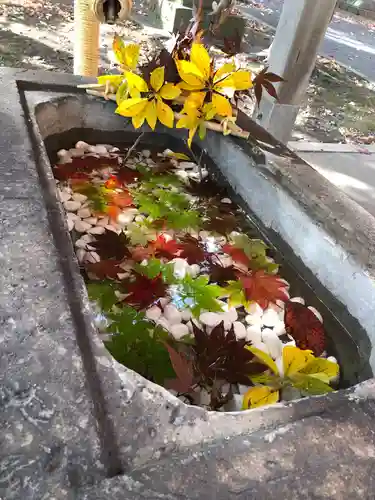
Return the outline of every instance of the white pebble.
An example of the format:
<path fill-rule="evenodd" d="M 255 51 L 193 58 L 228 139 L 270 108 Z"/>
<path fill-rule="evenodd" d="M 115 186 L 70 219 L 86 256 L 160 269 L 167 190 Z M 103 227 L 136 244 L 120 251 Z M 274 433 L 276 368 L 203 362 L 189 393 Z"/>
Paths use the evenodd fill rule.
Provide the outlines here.
<path fill-rule="evenodd" d="M 205 239 L 209 237 L 210 235 L 211 234 L 207 231 L 201 230 L 203 231 L 199 231 L 199 234 L 200 238 Z"/>
<path fill-rule="evenodd" d="M 80 193 L 74 193 L 72 196 L 73 200 L 76 201 L 81 202 L 79 203 L 83 203 L 89 198 L 85 195 Z"/>
<path fill-rule="evenodd" d="M 200 270 L 200 266 L 197 264 L 192 264 L 189 269 L 190 273 L 193 277 L 195 277 L 199 274 Z"/>
<path fill-rule="evenodd" d="M 333 356 L 329 356 L 325 359 L 327 359 L 327 361 L 329 361 L 333 363 L 338 364 L 338 363 L 337 359 Z"/>
<path fill-rule="evenodd" d="M 97 261 L 96 262 L 94 255 L 93 257 L 92 252 L 86 252 L 86 254 L 84 260 L 85 262 L 92 263 L 96 263 Z"/>
<path fill-rule="evenodd" d="M 135 214 L 138 211 L 135 209 L 130 209 L 126 211 L 124 211 L 118 215 L 117 219 L 117 223 L 121 225 L 125 225 L 129 224 L 134 220 Z"/>
<path fill-rule="evenodd" d="M 78 239 L 75 243 L 75 247 L 77 248 L 81 248 L 86 249 L 88 243 L 84 240 L 82 238 Z"/>
<path fill-rule="evenodd" d="M 97 217 L 89 217 L 83 220 L 86 220 L 84 221 L 94 226 L 95 224 L 96 226 L 98 221 Z"/>
<path fill-rule="evenodd" d="M 71 194 L 65 190 L 63 190 L 57 189 L 58 196 L 59 198 L 62 203 L 66 202 L 71 199 Z"/>
<path fill-rule="evenodd" d="M 141 151 L 142 155 L 146 158 L 149 158 L 151 155 L 151 151 L 149 150 L 143 150 Z"/>
<path fill-rule="evenodd" d="M 97 221 L 97 226 L 101 226 L 104 227 L 108 225 L 109 223 L 109 217 L 105 216 L 104 218 L 99 219 L 98 223 Z"/>
<path fill-rule="evenodd" d="M 164 317 L 160 317 L 156 322 L 156 324 L 160 326 L 166 330 L 169 331 L 170 327 L 170 325 L 168 321 Z"/>
<path fill-rule="evenodd" d="M 322 324 L 323 322 L 323 318 L 319 311 L 315 308 L 312 306 L 308 306 L 308 310 L 309 308 L 319 320 Z"/>
<path fill-rule="evenodd" d="M 67 219 L 67 221 L 68 231 L 71 232 L 73 230 L 74 226 L 74 221 L 70 219 Z"/>
<path fill-rule="evenodd" d="M 267 327 L 273 327 L 280 322 L 278 313 L 274 310 L 269 308 L 264 311 L 264 313 L 262 317 L 262 324 Z"/>
<path fill-rule="evenodd" d="M 157 321 L 161 316 L 162 312 L 160 308 L 157 306 L 152 306 L 151 308 L 147 309 L 145 314 L 147 318 L 153 321 Z"/>
<path fill-rule="evenodd" d="M 74 227 L 77 232 L 83 233 L 88 231 L 92 226 L 89 224 L 81 220 L 77 220 Z"/>
<path fill-rule="evenodd" d="M 230 204 L 233 202 L 228 198 L 224 198 L 220 200 L 222 201 L 221 202 L 226 204 Z"/>
<path fill-rule="evenodd" d="M 268 347 L 264 342 L 260 341 L 261 342 L 256 342 L 252 343 L 252 346 L 258 349 L 267 354 L 270 354 L 268 348 Z"/>
<path fill-rule="evenodd" d="M 258 303 L 254 302 L 252 302 L 246 309 L 249 315 L 258 316 L 258 317 L 263 315 L 263 310 L 259 305 Z"/>
<path fill-rule="evenodd" d="M 100 234 L 104 234 L 105 230 L 105 228 L 101 226 L 94 226 L 96 227 L 92 227 L 86 231 L 90 234 L 94 234 L 98 235 Z"/>
<path fill-rule="evenodd" d="M 290 299 L 291 302 L 300 303 L 300 304 L 305 305 L 305 300 L 301 297 L 294 297 Z"/>
<path fill-rule="evenodd" d="M 237 308 L 231 307 L 228 311 L 224 313 L 224 316 L 233 322 L 234 320 L 235 322 L 238 318 L 238 313 L 236 309 Z"/>
<path fill-rule="evenodd" d="M 192 315 L 191 310 L 189 309 L 183 309 L 181 312 L 181 316 L 183 321 L 189 321 L 191 319 Z"/>
<path fill-rule="evenodd" d="M 86 252 L 83 248 L 78 248 L 76 252 L 76 254 L 77 258 L 80 263 L 83 262 L 84 258 L 85 258 Z"/>
<path fill-rule="evenodd" d="M 57 152 L 57 156 L 60 158 L 64 157 L 69 156 L 69 152 L 66 150 L 64 149 L 62 149 Z"/>
<path fill-rule="evenodd" d="M 265 344 L 267 347 L 269 354 L 270 352 L 271 357 L 275 359 L 281 356 L 282 350 L 282 343 L 277 335 L 273 330 L 267 328 L 262 331 L 262 340 Z"/>
<path fill-rule="evenodd" d="M 227 331 L 231 329 L 233 323 L 230 319 L 226 318 L 224 317 L 226 316 L 223 316 L 224 322 L 224 330 Z"/>
<path fill-rule="evenodd" d="M 90 254 L 91 257 L 94 262 L 100 262 L 100 257 L 98 253 L 94 251 L 91 251 Z"/>
<path fill-rule="evenodd" d="M 81 236 L 81 240 L 82 240 L 88 243 L 95 241 L 95 240 L 94 236 L 93 236 L 89 234 L 83 234 L 85 235 Z"/>
<path fill-rule="evenodd" d="M 110 224 L 108 225 L 106 225 L 105 228 L 106 229 L 110 231 L 112 231 L 118 233 L 122 230 L 121 229 L 117 229 L 114 225 Z M 104 227 L 99 225 L 96 227 Z"/>
<path fill-rule="evenodd" d="M 90 145 L 87 143 L 83 141 L 78 141 L 75 146 L 76 149 L 81 149 L 87 151 L 89 151 Z"/>
<path fill-rule="evenodd" d="M 108 152 L 107 148 L 103 145 L 98 145 L 94 146 L 90 146 L 89 151 L 93 153 L 95 153 L 99 155 L 106 155 Z"/>
<path fill-rule="evenodd" d="M 238 384 L 238 391 L 240 395 L 244 395 L 249 389 L 249 386 L 240 384 Z"/>
<path fill-rule="evenodd" d="M 194 169 L 198 166 L 195 163 L 186 161 L 182 161 L 178 164 L 181 169 Z"/>
<path fill-rule="evenodd" d="M 234 332 L 237 339 L 245 339 L 247 334 L 246 328 L 244 324 L 238 321 L 235 321 L 233 324 Z"/>
<path fill-rule="evenodd" d="M 66 201 L 64 204 L 65 209 L 69 212 L 75 212 L 80 209 L 81 205 L 81 203 L 77 201 Z"/>
<path fill-rule="evenodd" d="M 169 305 L 170 299 L 166 297 L 163 297 L 159 299 L 159 302 L 162 308 L 165 308 L 168 303 Z"/>
<path fill-rule="evenodd" d="M 189 334 L 189 329 L 186 324 L 181 323 L 177 323 L 179 324 L 173 324 L 170 328 L 170 332 L 173 337 L 177 340 L 179 340 L 185 336 Z"/>
<path fill-rule="evenodd" d="M 164 309 L 164 316 L 171 326 L 172 325 L 180 323 L 181 323 L 182 317 L 180 311 L 172 304 L 167 304 Z"/>
<path fill-rule="evenodd" d="M 205 312 L 200 315 L 199 319 L 202 323 L 206 325 L 206 326 L 213 327 L 217 326 L 223 319 L 220 314 L 215 313 L 211 312 Z"/>
<path fill-rule="evenodd" d="M 276 335 L 281 336 L 285 334 L 286 332 L 286 330 L 285 325 L 283 321 L 280 321 L 274 326 L 273 331 L 274 331 Z"/>
<path fill-rule="evenodd" d="M 87 218 L 91 216 L 91 212 L 90 209 L 86 208 L 80 208 L 82 209 L 78 210 L 77 215 L 83 219 Z"/>
<path fill-rule="evenodd" d="M 67 212 L 67 214 L 66 215 L 68 220 L 75 221 L 80 219 L 75 213 L 71 212 Z"/>
<path fill-rule="evenodd" d="M 262 341 L 261 332 L 261 331 L 260 327 L 254 326 L 249 326 L 246 331 L 246 339 L 254 344 L 258 343 Z"/>
<path fill-rule="evenodd" d="M 79 158 L 85 155 L 85 150 L 83 149 L 73 148 L 69 150 L 69 153 L 72 158 Z"/>
<path fill-rule="evenodd" d="M 127 272 L 123 272 L 125 273 L 117 273 L 117 276 L 119 280 L 122 280 L 128 277 L 129 277 L 129 273 Z"/>

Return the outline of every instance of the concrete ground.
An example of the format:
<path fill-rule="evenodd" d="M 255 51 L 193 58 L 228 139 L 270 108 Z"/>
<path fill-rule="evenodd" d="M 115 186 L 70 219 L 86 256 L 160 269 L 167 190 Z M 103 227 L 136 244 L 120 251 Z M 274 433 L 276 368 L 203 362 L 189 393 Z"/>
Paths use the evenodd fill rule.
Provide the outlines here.
<path fill-rule="evenodd" d="M 305 142 L 290 142 L 289 147 L 294 150 L 297 154 L 328 180 L 364 208 L 375 217 L 375 146 L 365 146 L 367 147 L 345 144 L 329 144 Z"/>

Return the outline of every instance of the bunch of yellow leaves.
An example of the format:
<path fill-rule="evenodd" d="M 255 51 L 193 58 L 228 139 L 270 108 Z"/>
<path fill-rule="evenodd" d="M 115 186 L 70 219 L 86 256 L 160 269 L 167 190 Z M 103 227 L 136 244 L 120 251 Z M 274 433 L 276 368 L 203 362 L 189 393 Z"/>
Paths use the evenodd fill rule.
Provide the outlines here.
<path fill-rule="evenodd" d="M 191 91 L 185 100 L 184 112 L 186 112 L 190 106 L 195 107 L 197 102 L 211 102 L 217 114 L 223 117 L 228 117 L 232 116 L 232 107 L 229 100 L 233 97 L 236 91 L 246 90 L 252 87 L 251 75 L 249 71 L 241 70 L 237 70 L 234 62 L 225 63 L 215 71 L 214 63 L 203 44 L 193 42 L 190 54 L 190 61 L 182 60 L 177 60 L 176 63 L 179 75 L 183 81 L 177 85 L 183 90 Z"/>
<path fill-rule="evenodd" d="M 282 365 L 279 370 L 276 363 L 269 355 L 254 347 L 250 346 L 246 348 L 248 349 L 269 368 L 268 372 L 255 376 L 251 376 L 251 381 L 256 384 L 262 384 L 250 388 L 244 396 L 243 403 L 243 409 L 254 408 L 275 403 L 280 399 L 280 390 L 291 386 L 306 394 L 315 395 L 324 394 L 333 390 L 329 384 L 339 376 L 339 368 L 338 364 L 327 359 L 315 357 L 310 350 L 302 350 L 293 346 L 284 346 L 282 354 Z"/>
<path fill-rule="evenodd" d="M 124 41 L 116 34 L 115 34 L 112 47 L 116 59 L 123 73 L 135 70 L 138 64 L 140 51 L 140 46 L 136 44 L 131 44 L 125 45 Z M 117 104 L 119 104 L 128 94 L 128 84 L 124 74 L 120 74 L 118 75 L 105 75 L 98 77 L 98 84 L 105 85 L 105 96 L 109 93 L 115 93 Z"/>
<path fill-rule="evenodd" d="M 174 100 L 180 95 L 181 91 L 177 86 L 171 83 L 165 83 L 164 78 L 164 67 L 159 67 L 152 71 L 150 78 L 150 86 L 142 77 L 131 72 L 126 72 L 125 75 L 128 87 L 130 98 L 123 99 L 119 104 L 116 113 L 126 117 L 131 117 L 134 128 L 140 128 L 146 120 L 153 131 L 158 120 L 167 127 L 172 128 L 174 123 L 174 113 L 170 106 L 163 101 L 166 100 Z"/>

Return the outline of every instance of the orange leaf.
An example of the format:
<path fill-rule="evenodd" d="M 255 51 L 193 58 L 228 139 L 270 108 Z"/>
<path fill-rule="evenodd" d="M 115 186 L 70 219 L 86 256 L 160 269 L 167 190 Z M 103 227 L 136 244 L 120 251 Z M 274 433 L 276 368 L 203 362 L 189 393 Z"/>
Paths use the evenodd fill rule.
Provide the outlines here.
<path fill-rule="evenodd" d="M 274 275 L 266 274 L 264 271 L 260 270 L 247 275 L 241 274 L 239 278 L 242 284 L 246 300 L 256 302 L 264 309 L 268 307 L 269 303 L 274 303 L 278 300 L 286 301 L 289 297 L 285 289 L 285 284 L 278 275 Z"/>

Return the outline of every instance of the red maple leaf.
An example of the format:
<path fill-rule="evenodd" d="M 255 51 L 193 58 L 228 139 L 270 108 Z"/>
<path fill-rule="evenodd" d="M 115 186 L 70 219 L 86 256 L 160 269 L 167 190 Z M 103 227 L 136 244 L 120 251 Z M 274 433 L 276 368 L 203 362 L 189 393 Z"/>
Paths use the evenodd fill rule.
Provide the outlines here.
<path fill-rule="evenodd" d="M 202 263 L 207 257 L 206 253 L 199 240 L 190 235 L 186 234 L 181 240 L 180 248 L 181 250 L 179 257 L 186 259 L 189 265 Z"/>
<path fill-rule="evenodd" d="M 194 373 L 193 362 L 187 358 L 184 354 L 177 351 L 175 349 L 165 342 L 162 342 L 168 351 L 171 362 L 174 370 L 176 374 L 176 379 L 169 379 L 165 381 L 165 386 L 176 391 L 179 393 L 188 393 L 191 389 L 194 382 Z"/>
<path fill-rule="evenodd" d="M 132 197 L 128 191 L 125 190 L 119 193 L 117 193 L 117 192 L 110 195 L 111 204 L 121 208 L 125 208 L 129 207 L 134 206 L 133 203 L 134 201 Z"/>
<path fill-rule="evenodd" d="M 325 349 L 325 333 L 323 325 L 317 317 L 309 308 L 302 304 L 290 301 L 288 301 L 285 306 L 284 321 L 287 332 L 295 339 L 298 348 L 312 350 L 315 356 L 320 356 Z"/>
<path fill-rule="evenodd" d="M 85 266 L 86 271 L 94 274 L 97 278 L 103 280 L 108 279 L 118 279 L 117 274 L 125 272 L 119 266 L 122 260 L 107 259 L 109 260 L 102 260 L 96 263 L 86 263 Z"/>
<path fill-rule="evenodd" d="M 157 257 L 162 257 L 168 260 L 175 258 L 179 254 L 181 249 L 178 243 L 174 239 L 167 240 L 163 234 L 158 236 L 156 240 L 150 242 L 147 247 L 138 246 L 133 249 L 132 253 L 132 257 L 135 261 L 139 262 L 152 256 Z"/>
<path fill-rule="evenodd" d="M 285 289 L 285 284 L 278 275 L 270 275 L 261 270 L 248 274 L 239 273 L 239 278 L 243 286 L 244 293 L 247 300 L 256 302 L 264 309 L 268 307 L 269 303 L 274 303 L 278 300 L 286 301 L 289 297 Z"/>
<path fill-rule="evenodd" d="M 225 244 L 222 248 L 223 251 L 232 257 L 233 261 L 244 265 L 248 268 L 250 264 L 250 260 L 247 256 L 243 250 L 238 248 L 233 245 L 229 244 Z"/>
<path fill-rule="evenodd" d="M 165 296 L 167 287 L 164 283 L 160 275 L 152 279 L 137 273 L 133 273 L 135 280 L 124 284 L 125 291 L 129 295 L 123 300 L 128 304 L 139 309 L 144 309 L 150 306 L 160 298 Z"/>

